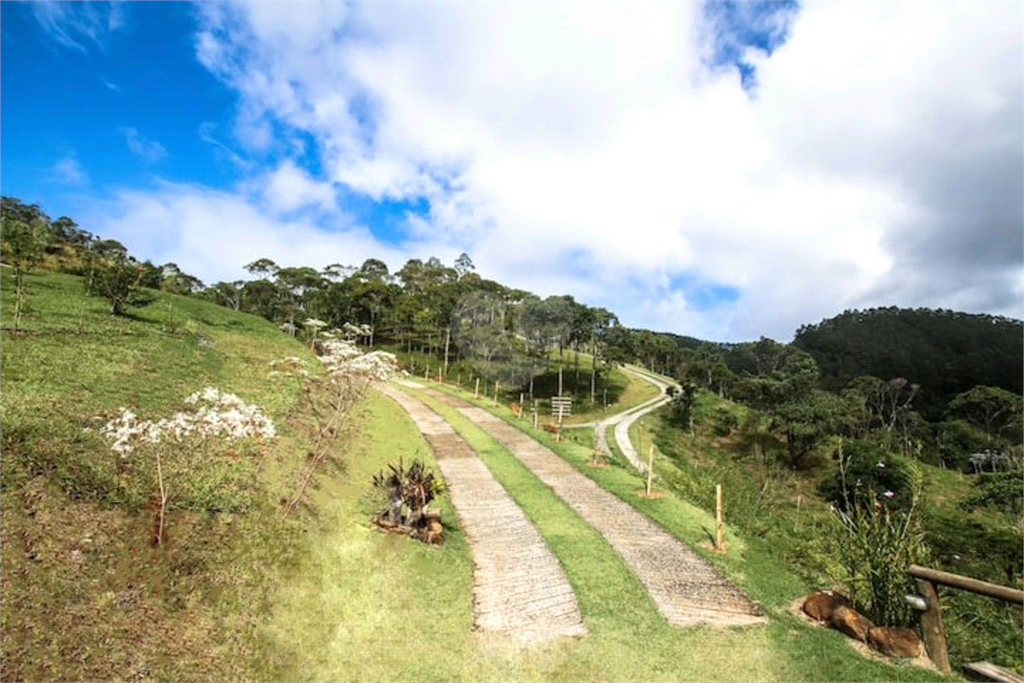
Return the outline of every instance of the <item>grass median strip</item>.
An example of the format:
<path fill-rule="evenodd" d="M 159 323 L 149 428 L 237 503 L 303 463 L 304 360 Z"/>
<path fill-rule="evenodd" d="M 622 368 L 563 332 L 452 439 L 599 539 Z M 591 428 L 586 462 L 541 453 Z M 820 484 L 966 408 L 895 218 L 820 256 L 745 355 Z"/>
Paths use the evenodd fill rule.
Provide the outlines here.
<path fill-rule="evenodd" d="M 671 628 L 658 612 L 644 588 L 605 539 L 499 443 L 455 409 L 428 395 L 417 392 L 417 396 L 446 419 L 472 447 L 538 529 L 561 563 L 578 597 L 585 622 L 593 635 L 575 642 L 570 646 L 575 652 L 564 673 L 568 678 L 661 680 L 673 669 L 677 680 L 681 670 L 691 672 L 693 679 L 749 678 L 770 680 L 775 678 L 771 652 L 756 646 L 756 661 L 745 656 L 728 655 L 724 652 L 740 641 L 756 642 L 766 640 L 762 634 L 729 630 L 698 628 L 682 631 Z"/>

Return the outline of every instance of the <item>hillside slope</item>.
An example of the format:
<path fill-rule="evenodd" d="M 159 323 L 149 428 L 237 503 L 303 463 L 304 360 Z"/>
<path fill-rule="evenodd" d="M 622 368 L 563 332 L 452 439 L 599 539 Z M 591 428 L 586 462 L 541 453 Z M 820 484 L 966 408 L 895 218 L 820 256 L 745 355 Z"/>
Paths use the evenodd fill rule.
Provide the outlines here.
<path fill-rule="evenodd" d="M 902 377 L 921 385 L 921 394 L 915 404 L 931 419 L 939 419 L 947 403 L 957 394 L 979 385 L 999 387 L 1018 394 L 1024 389 L 1024 355 L 1022 351 L 1024 325 L 1021 321 L 996 316 L 927 309 L 901 309 L 893 307 L 846 312 L 816 324 L 803 326 L 796 333 L 793 344 L 811 354 L 818 363 L 824 388 L 839 389 L 859 375 L 872 375 L 886 380 Z"/>
<path fill-rule="evenodd" d="M 293 492 L 295 475 L 304 467 L 302 431 L 288 424 L 298 397 L 297 388 L 269 377 L 268 361 L 287 355 L 313 360 L 305 349 L 264 320 L 197 300 L 159 292 L 153 305 L 133 311 L 131 317 L 112 317 L 104 300 L 85 297 L 79 277 L 44 273 L 29 276 L 23 334 L 10 334 L 12 274 L 2 270 L 2 439 L 0 478 L 0 604 L 0 678 L 6 680 L 233 679 L 258 677 L 259 628 L 268 590 L 288 557 L 297 554 L 302 521 L 280 516 L 278 499 Z M 119 455 L 97 430 L 124 407 L 148 421 L 193 408 L 184 399 L 207 386 L 234 393 L 245 403 L 257 407 L 279 430 L 275 439 L 248 438 L 227 443 L 220 439 L 154 446 L 162 455 L 160 472 L 155 466 L 155 449 L 140 448 Z M 160 479 L 168 496 L 160 537 Z"/>

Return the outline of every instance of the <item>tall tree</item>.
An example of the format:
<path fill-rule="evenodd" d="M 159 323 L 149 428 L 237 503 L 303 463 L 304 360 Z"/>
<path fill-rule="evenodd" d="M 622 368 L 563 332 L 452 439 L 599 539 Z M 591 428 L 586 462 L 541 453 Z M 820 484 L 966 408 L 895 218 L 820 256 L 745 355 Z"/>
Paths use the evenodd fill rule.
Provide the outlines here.
<path fill-rule="evenodd" d="M 1022 410 L 1022 397 L 997 387 L 977 386 L 956 396 L 948 405 L 948 412 L 951 416 L 963 418 L 985 431 L 990 443 L 995 439 L 1005 435 L 1007 426 L 1015 423 Z M 1009 435 L 1011 441 L 1020 443 L 1021 433 Z"/>

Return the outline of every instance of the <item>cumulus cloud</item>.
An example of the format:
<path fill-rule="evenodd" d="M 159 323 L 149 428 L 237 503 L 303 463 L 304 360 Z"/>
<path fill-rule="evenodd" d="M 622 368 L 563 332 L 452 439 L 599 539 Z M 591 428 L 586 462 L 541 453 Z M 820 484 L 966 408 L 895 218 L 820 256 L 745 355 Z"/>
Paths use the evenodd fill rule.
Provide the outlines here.
<path fill-rule="evenodd" d="M 276 213 L 283 213 L 310 206 L 326 211 L 336 210 L 334 191 L 330 183 L 317 181 L 290 160 L 284 160 L 277 169 L 260 180 L 263 195 L 270 210 Z"/>
<path fill-rule="evenodd" d="M 441 254 L 468 250 L 482 273 L 541 294 L 567 293 L 616 311 L 625 323 L 732 341 L 766 334 L 787 340 L 797 326 L 858 305 L 930 305 L 1021 316 L 1024 269 L 1022 250 L 1021 6 L 1011 3 L 819 3 L 783 6 L 785 17 L 753 14 L 750 30 L 767 38 L 747 40 L 737 21 L 696 3 L 598 4 L 523 3 L 317 5 L 300 14 L 285 4 L 258 2 L 244 5 L 201 5 L 196 57 L 240 96 L 235 135 L 247 149 L 288 155 L 293 132 L 313 137 L 324 180 L 315 180 L 294 162 L 279 163 L 260 177 L 264 203 L 244 203 L 246 220 L 261 226 L 265 255 L 297 255 L 289 230 L 320 245 L 329 236 L 316 226 L 279 221 L 271 215 L 303 206 L 331 207 L 336 186 L 377 199 L 428 201 L 430 211 L 407 219 L 411 243 L 391 256 L 431 249 Z M 367 231 L 359 230 L 344 244 L 366 248 L 350 262 L 384 252 Z M 758 75 L 755 90 L 734 66 L 739 63 Z M 717 302 L 706 292 L 735 292 Z"/>
<path fill-rule="evenodd" d="M 368 231 L 339 213 L 326 225 L 306 216 L 282 219 L 268 215 L 258 202 L 247 199 L 244 192 L 215 190 L 195 185 L 159 181 L 155 190 L 121 190 L 113 197 L 87 209 L 84 221 L 104 227 L 101 234 L 127 244 L 134 254 L 161 262 L 174 262 L 185 271 L 210 282 L 248 277 L 243 268 L 245 264 L 267 256 L 283 266 L 305 266 L 322 267 L 330 263 L 362 263 L 366 258 L 375 257 L 392 264 L 408 258 L 408 253 L 379 245 Z M 140 225 L 148 226 L 144 232 L 138 229 Z"/>
<path fill-rule="evenodd" d="M 131 127 L 124 127 L 119 130 L 124 136 L 130 151 L 137 157 L 149 163 L 156 163 L 167 156 L 167 152 L 163 145 L 156 141 L 147 138 L 138 132 L 137 128 Z"/>

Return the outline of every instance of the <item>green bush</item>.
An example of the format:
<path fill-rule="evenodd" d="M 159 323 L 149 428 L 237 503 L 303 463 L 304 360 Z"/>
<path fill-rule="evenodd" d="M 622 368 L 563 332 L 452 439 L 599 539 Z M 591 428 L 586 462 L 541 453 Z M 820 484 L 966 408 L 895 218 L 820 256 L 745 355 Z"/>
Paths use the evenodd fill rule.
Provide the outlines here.
<path fill-rule="evenodd" d="M 714 416 L 714 424 L 713 431 L 716 436 L 730 436 L 739 425 L 739 419 L 734 412 L 723 406 L 716 409 Z"/>
<path fill-rule="evenodd" d="M 926 548 L 914 514 L 917 496 L 907 511 L 892 509 L 870 493 L 865 500 L 856 503 L 850 511 L 836 510 L 842 529 L 839 536 L 840 559 L 845 573 L 845 587 L 856 608 L 877 625 L 898 626 L 911 626 L 918 615 L 904 600 L 904 595 L 914 591 L 914 585 L 907 572 L 910 565 L 920 563 L 925 556 Z"/>
<path fill-rule="evenodd" d="M 1024 510 L 1024 488 L 1019 470 L 1006 472 L 982 473 L 975 476 L 974 485 L 975 493 L 969 498 L 961 502 L 960 506 L 967 511 L 972 511 L 980 507 L 990 507 L 1014 515 L 1021 515 Z"/>
<path fill-rule="evenodd" d="M 912 503 L 913 492 L 910 462 L 892 453 L 874 439 L 845 441 L 839 454 L 840 467 L 819 485 L 819 495 L 845 513 L 857 506 L 875 500 L 883 502 L 888 509 L 907 510 Z"/>

